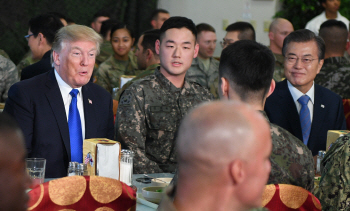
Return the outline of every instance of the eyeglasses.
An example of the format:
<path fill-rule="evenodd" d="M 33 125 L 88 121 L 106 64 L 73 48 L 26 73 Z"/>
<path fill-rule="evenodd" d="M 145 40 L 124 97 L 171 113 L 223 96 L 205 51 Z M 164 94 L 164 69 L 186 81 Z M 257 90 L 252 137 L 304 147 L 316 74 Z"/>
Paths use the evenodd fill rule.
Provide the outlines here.
<path fill-rule="evenodd" d="M 319 58 L 314 59 L 311 57 L 305 57 L 299 58 L 295 56 L 287 56 L 286 59 L 287 63 L 290 64 L 295 64 L 300 58 L 302 63 L 302 64 L 307 65 L 308 65 L 313 61 L 318 59 Z"/>
<path fill-rule="evenodd" d="M 233 40 L 229 40 L 223 39 L 223 41 L 220 41 L 220 44 L 222 47 L 223 48 L 227 47 L 228 45 L 234 43 L 234 41 Z"/>
<path fill-rule="evenodd" d="M 35 34 L 29 34 L 23 37 L 28 41 L 30 37 L 34 35 Z"/>

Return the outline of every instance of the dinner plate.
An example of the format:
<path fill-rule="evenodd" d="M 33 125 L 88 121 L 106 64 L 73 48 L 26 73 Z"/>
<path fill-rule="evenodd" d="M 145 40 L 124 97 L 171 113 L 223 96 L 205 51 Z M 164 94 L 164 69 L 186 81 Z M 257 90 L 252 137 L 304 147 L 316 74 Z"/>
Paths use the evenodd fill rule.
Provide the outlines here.
<path fill-rule="evenodd" d="M 146 200 L 142 195 L 142 193 L 137 193 L 137 202 L 152 208 L 157 209 L 158 207 L 158 205 L 149 201 Z"/>

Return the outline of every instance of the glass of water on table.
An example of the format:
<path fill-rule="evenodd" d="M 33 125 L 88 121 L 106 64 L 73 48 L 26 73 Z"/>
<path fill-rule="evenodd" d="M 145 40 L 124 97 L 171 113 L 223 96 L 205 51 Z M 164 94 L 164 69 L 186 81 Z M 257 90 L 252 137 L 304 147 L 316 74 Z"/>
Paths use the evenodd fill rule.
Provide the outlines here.
<path fill-rule="evenodd" d="M 36 186 L 41 184 L 44 183 L 45 175 L 45 173 L 46 159 L 42 158 L 26 158 L 26 165 L 27 171 L 32 180 L 32 183 L 30 187 L 32 189 Z"/>

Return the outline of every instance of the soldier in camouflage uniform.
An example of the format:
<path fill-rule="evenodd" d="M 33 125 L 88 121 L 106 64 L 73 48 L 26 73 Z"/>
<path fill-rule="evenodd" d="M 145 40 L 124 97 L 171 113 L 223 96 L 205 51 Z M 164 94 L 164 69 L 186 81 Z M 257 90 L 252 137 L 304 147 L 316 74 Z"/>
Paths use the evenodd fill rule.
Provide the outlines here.
<path fill-rule="evenodd" d="M 350 77 L 350 61 L 343 56 L 345 51 L 345 46 L 347 42 L 348 33 L 345 25 L 342 21 L 332 20 L 328 20 L 321 25 L 320 31 L 319 35 L 322 37 L 325 42 L 326 47 L 325 50 L 325 57 L 323 66 L 319 73 L 315 79 L 315 83 L 329 89 L 339 95 L 344 99 L 350 99 L 350 87 L 349 83 Z"/>
<path fill-rule="evenodd" d="M 160 31 L 161 39 L 156 42 L 156 50 L 160 57 L 161 64 L 152 75 L 147 76 L 137 81 L 125 90 L 121 96 L 119 103 L 116 120 L 116 133 L 117 141 L 121 142 L 123 147 L 126 147 L 135 152 L 134 161 L 134 173 L 140 173 L 174 172 L 177 161 L 175 149 L 175 135 L 181 120 L 189 110 L 202 102 L 212 100 L 212 96 L 207 90 L 196 83 L 188 81 L 185 77 L 186 72 L 198 51 L 198 45 L 196 45 L 196 31 L 193 22 L 189 19 L 182 17 L 174 17 L 165 21 Z"/>
<path fill-rule="evenodd" d="M 200 84 L 205 88 L 210 89 L 210 87 L 214 82 L 214 81 L 218 76 L 219 61 L 213 58 L 213 55 L 216 47 L 216 43 L 217 39 L 216 38 L 215 29 L 210 25 L 205 23 L 201 23 L 196 26 L 197 32 L 198 33 L 197 40 L 198 45 L 199 43 L 199 48 L 198 57 L 194 59 L 190 68 L 187 72 L 186 77 L 190 80 L 196 82 Z"/>
<path fill-rule="evenodd" d="M 155 42 L 160 39 L 159 35 L 160 33 L 159 29 L 152 29 L 154 30 L 149 30 L 143 33 L 140 37 L 137 44 L 137 49 L 135 55 L 137 58 L 138 69 L 140 69 L 136 71 L 136 77 L 125 84 L 124 84 L 122 88 L 118 90 L 118 92 L 115 98 L 115 100 L 119 101 L 119 100 L 121 93 L 133 83 L 139 79 L 149 75 L 153 74 L 156 67 L 158 67 L 160 62 L 158 54 L 156 53 L 155 46 Z"/>
<path fill-rule="evenodd" d="M 6 52 L 4 50 L 0 49 L 0 55 L 1 55 L 6 58 L 9 59 L 10 59 L 10 58 Z"/>
<path fill-rule="evenodd" d="M 267 47 L 252 41 L 247 41 L 238 41 L 224 49 L 221 56 L 220 67 L 226 67 L 219 69 L 220 76 L 224 80 L 219 82 L 219 86 L 224 88 L 219 90 L 221 99 L 225 99 L 240 100 L 249 104 L 256 109 L 261 111 L 270 125 L 270 129 L 272 140 L 272 153 L 270 157 L 271 165 L 271 171 L 268 184 L 290 184 L 299 186 L 311 192 L 314 186 L 314 161 L 311 152 L 304 143 L 284 129 L 274 124 L 270 123 L 264 111 L 264 105 L 267 97 L 273 92 L 276 81 L 272 80 L 275 60 L 273 54 Z"/>
<path fill-rule="evenodd" d="M 350 163 L 349 159 L 350 155 L 350 134 L 347 134 L 337 139 L 337 140 L 326 154 L 321 163 L 324 167 L 319 185 L 319 191 L 315 195 L 320 201 L 322 206 L 322 210 L 329 211 L 346 211 L 350 210 Z"/>
<path fill-rule="evenodd" d="M 282 18 L 275 18 L 271 23 L 269 29 L 269 34 L 268 34 L 270 42 L 270 46 L 269 47 L 273 53 L 276 59 L 275 66 L 274 76 L 273 77 L 276 82 L 282 81 L 285 77 L 284 72 L 284 58 L 282 54 L 282 50 L 284 38 L 292 32 L 294 31 L 293 24 L 286 19 Z"/>
<path fill-rule="evenodd" d="M 19 79 L 22 71 L 22 69 L 23 69 L 28 66 L 33 64 L 39 61 L 41 59 L 33 59 L 31 53 L 31 51 L 27 52 L 22 60 L 18 63 L 16 67 L 18 71 L 18 77 Z"/>
<path fill-rule="evenodd" d="M 11 60 L 4 57 L 5 56 L 0 55 L 0 102 L 5 102 L 8 96 L 8 91 L 11 86 L 15 83 L 19 81 L 18 73 L 17 69 L 15 65 Z"/>
<path fill-rule="evenodd" d="M 114 55 L 110 57 L 104 62 L 100 64 L 95 76 L 96 78 L 95 83 L 105 88 L 108 92 L 112 93 L 113 88 L 121 88 L 120 85 L 121 75 L 129 75 L 134 76 L 137 68 L 137 63 L 136 58 L 134 54 L 131 50 L 135 39 L 131 30 L 126 25 L 122 24 L 118 24 L 114 25 L 111 31 L 111 43 L 114 51 Z"/>

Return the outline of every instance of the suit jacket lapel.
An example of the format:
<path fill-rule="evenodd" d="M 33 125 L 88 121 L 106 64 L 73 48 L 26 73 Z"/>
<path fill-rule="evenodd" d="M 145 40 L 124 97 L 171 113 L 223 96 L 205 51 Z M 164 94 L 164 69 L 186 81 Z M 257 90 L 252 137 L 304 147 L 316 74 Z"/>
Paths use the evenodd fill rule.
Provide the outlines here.
<path fill-rule="evenodd" d="M 303 140 L 300 122 L 299 115 L 292 96 L 288 88 L 287 82 L 286 78 L 285 80 L 281 82 L 281 88 L 278 93 L 280 97 L 280 101 L 279 102 L 282 110 L 285 115 L 286 119 L 286 121 L 288 121 L 290 126 L 292 130 L 291 133 L 301 140 Z"/>
<path fill-rule="evenodd" d="M 45 93 L 47 99 L 56 119 L 61 136 L 68 155 L 69 160 L 71 159 L 70 150 L 70 145 L 69 130 L 67 120 L 66 113 L 62 97 L 57 81 L 55 77 L 54 71 L 53 69 L 49 71 L 46 83 L 47 89 Z"/>
<path fill-rule="evenodd" d="M 94 103 L 95 98 L 93 92 L 92 93 L 89 89 L 89 82 L 88 84 L 82 87 L 83 99 L 84 112 L 85 124 L 85 139 L 95 137 L 96 131 L 97 130 L 96 125 L 96 121 L 97 121 L 95 108 L 96 102 Z"/>
<path fill-rule="evenodd" d="M 322 127 L 321 126 L 325 117 L 326 112 L 326 108 L 320 106 L 326 104 L 322 102 L 326 99 L 323 99 L 323 94 L 320 90 L 318 86 L 315 83 L 314 106 L 313 117 L 309 140 L 317 134 Z"/>

